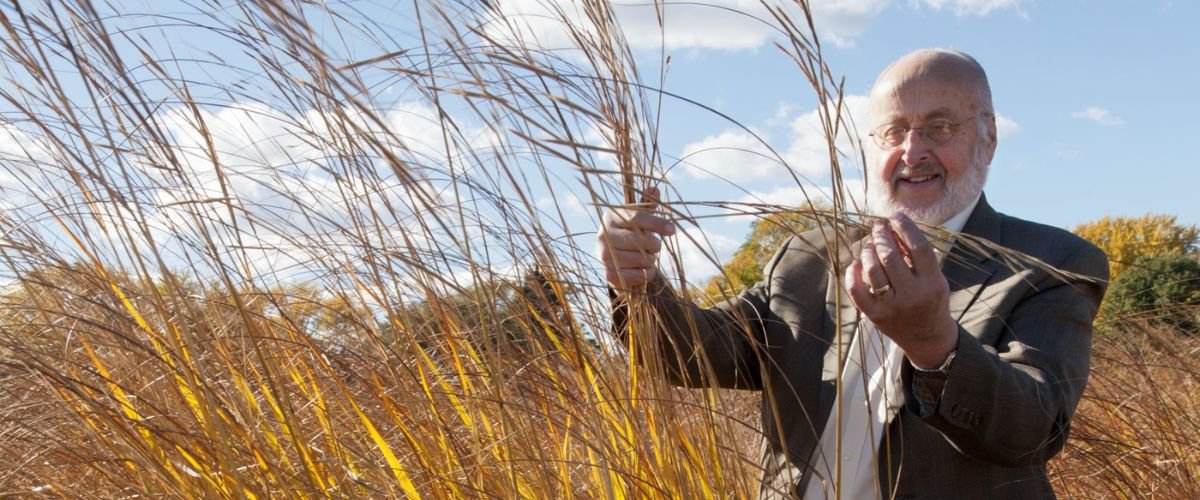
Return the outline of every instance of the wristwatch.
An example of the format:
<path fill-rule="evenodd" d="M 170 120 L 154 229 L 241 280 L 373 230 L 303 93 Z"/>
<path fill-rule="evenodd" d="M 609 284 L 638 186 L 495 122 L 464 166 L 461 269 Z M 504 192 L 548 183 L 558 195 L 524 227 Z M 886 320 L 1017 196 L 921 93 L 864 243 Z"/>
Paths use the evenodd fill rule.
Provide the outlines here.
<path fill-rule="evenodd" d="M 924 369 L 912 364 L 915 373 L 930 378 L 944 380 L 948 379 L 950 369 L 958 351 L 955 349 L 950 352 L 944 361 L 939 367 L 932 369 Z"/>
<path fill-rule="evenodd" d="M 914 370 L 912 384 L 913 394 L 918 402 L 916 410 L 917 415 L 923 418 L 934 414 L 940 405 L 941 395 L 947 381 L 952 363 L 956 356 L 957 350 L 952 350 L 940 367 L 933 369 L 923 369 L 910 362 Z M 931 383 L 941 386 L 936 394 L 930 386 Z M 938 385 L 935 381 L 940 382 Z"/>

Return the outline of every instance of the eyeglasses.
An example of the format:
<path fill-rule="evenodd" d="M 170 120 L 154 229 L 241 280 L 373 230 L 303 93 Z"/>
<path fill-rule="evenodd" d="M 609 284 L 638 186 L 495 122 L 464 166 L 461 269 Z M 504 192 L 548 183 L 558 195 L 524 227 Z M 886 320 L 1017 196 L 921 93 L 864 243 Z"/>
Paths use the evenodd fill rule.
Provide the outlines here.
<path fill-rule="evenodd" d="M 909 127 L 897 124 L 886 124 L 877 128 L 869 134 L 874 140 L 878 146 L 886 150 L 893 150 L 902 146 L 907 138 L 909 131 L 917 130 L 923 139 L 936 145 L 941 145 L 947 143 L 955 137 L 961 125 L 983 114 L 983 112 L 967 118 L 959 122 L 954 122 L 945 118 L 936 118 L 927 122 L 921 127 Z"/>

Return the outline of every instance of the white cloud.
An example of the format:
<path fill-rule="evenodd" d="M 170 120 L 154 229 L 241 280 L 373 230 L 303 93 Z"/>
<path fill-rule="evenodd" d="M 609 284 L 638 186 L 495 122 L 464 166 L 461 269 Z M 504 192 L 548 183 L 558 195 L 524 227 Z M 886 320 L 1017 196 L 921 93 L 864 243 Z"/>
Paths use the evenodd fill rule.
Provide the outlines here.
<path fill-rule="evenodd" d="M 16 211 L 34 207 L 40 199 L 52 205 L 62 200 L 62 193 L 71 190 L 74 183 L 60 169 L 52 154 L 55 149 L 50 141 L 36 132 L 32 133 L 24 131 L 12 123 L 0 121 L 0 210 L 12 213 L 6 214 L 16 219 Z"/>
<path fill-rule="evenodd" d="M 561 209 L 566 216 L 585 216 L 589 215 L 588 210 L 577 195 L 573 193 L 568 193 L 565 195 L 545 196 L 540 198 L 535 202 L 537 207 L 551 214 L 555 217 L 556 210 Z"/>
<path fill-rule="evenodd" d="M 613 12 L 629 45 L 636 50 L 653 50 L 665 45 L 666 49 L 698 49 L 743 50 L 760 48 L 777 35 L 774 17 L 759 0 L 709 0 L 701 3 L 686 2 L 659 4 L 662 9 L 662 26 L 654 2 L 613 3 Z M 578 46 L 571 36 L 570 29 L 580 30 L 590 36 L 594 33 L 579 0 L 552 2 L 541 0 L 497 0 L 494 4 L 499 14 L 483 29 L 489 36 L 505 44 L 521 38 L 526 45 L 555 50 L 570 49 Z M 891 0 L 827 0 L 812 4 L 811 9 L 819 34 L 839 46 L 849 46 L 889 4 Z M 804 27 L 804 16 L 792 2 L 779 2 L 771 7 L 782 8 L 798 26 Z"/>
<path fill-rule="evenodd" d="M 798 116 L 792 123 L 792 138 L 785 157 L 794 172 L 807 179 L 816 180 L 827 177 L 830 172 L 829 148 L 819 111 L 815 109 Z M 843 156 L 839 161 L 843 172 L 851 172 L 859 162 L 851 143 L 850 137 L 866 137 L 869 124 L 869 102 L 867 97 L 862 95 L 850 95 L 844 97 L 844 116 L 850 119 L 839 132 L 835 145 Z M 832 104 L 829 109 L 834 110 Z"/>
<path fill-rule="evenodd" d="M 777 176 L 783 172 L 783 166 L 762 141 L 744 130 L 727 130 L 719 134 L 705 137 L 699 141 L 685 146 L 680 156 L 685 170 L 692 177 L 698 179 L 718 178 L 735 184 L 753 180 Z"/>
<path fill-rule="evenodd" d="M 694 227 L 681 227 L 679 233 L 671 239 L 677 246 L 677 250 L 680 262 L 686 278 L 690 283 L 701 285 L 708 279 L 720 272 L 720 264 L 729 260 L 741 244 L 741 240 L 692 226 Z M 659 268 L 665 270 L 672 269 L 669 256 L 665 252 L 660 255 Z"/>
<path fill-rule="evenodd" d="M 4 193 L 11 190 L 15 192 L 20 186 L 20 180 L 12 173 L 6 170 L 0 170 L 0 193 Z M 6 197 L 0 197 L 0 207 L 4 207 L 7 203 Z M 8 159 L 0 155 L 0 157 L 6 160 Z"/>
<path fill-rule="evenodd" d="M 462 177 L 475 175 L 481 161 L 458 161 L 454 181 L 446 167 L 448 155 L 455 158 L 493 151 L 503 140 L 493 129 L 461 119 L 446 138 L 436 108 L 422 101 L 402 101 L 371 116 L 355 110 L 282 110 L 255 103 L 232 103 L 218 111 L 200 110 L 209 135 L 206 139 L 195 115 L 183 108 L 167 111 L 158 118 L 169 132 L 178 169 L 143 167 L 142 173 L 154 189 L 145 194 L 155 210 L 143 211 L 157 245 L 185 246 L 205 233 L 214 237 L 224 260 L 245 259 L 258 275 L 273 275 L 285 279 L 306 273 L 325 274 L 328 268 L 352 269 L 370 247 L 396 249 L 397 256 L 411 251 L 416 262 L 439 241 L 448 241 L 440 224 L 432 222 L 432 212 L 444 212 L 454 205 L 452 182 L 463 182 L 460 194 L 467 199 L 483 199 L 470 209 L 485 211 L 492 205 L 472 187 L 489 182 L 485 179 L 467 183 Z M 393 154 L 416 179 L 397 174 L 382 152 Z M 215 150 L 230 199 L 225 201 L 221 179 L 207 151 Z M 486 226 L 486 214 L 468 213 L 463 218 L 468 225 Z M 241 232 L 236 239 L 212 228 L 237 226 Z M 363 149 L 347 152 L 346 144 L 358 144 Z M 130 218 L 127 214 L 114 212 L 109 219 Z M 362 224 L 379 224 L 366 231 Z M 326 255 L 333 248 L 338 258 Z M 478 245 L 482 238 L 465 243 Z"/>
<path fill-rule="evenodd" d="M 768 26 L 748 16 L 736 14 L 733 10 L 761 15 L 767 14 L 756 0 L 716 0 L 707 5 L 691 4 L 664 5 L 663 26 L 659 27 L 659 17 L 652 2 L 629 5 L 613 4 L 613 12 L 630 46 L 636 49 L 652 49 L 664 44 L 668 48 L 750 49 L 763 45 L 773 32 Z M 493 3 L 499 14 L 485 29 L 488 35 L 504 43 L 510 43 L 519 37 L 527 45 L 553 50 L 579 47 L 572 38 L 571 29 L 582 31 L 589 37 L 596 35 L 579 0 L 548 2 L 544 0 L 500 0 Z"/>
<path fill-rule="evenodd" d="M 1121 125 L 1125 122 L 1121 118 L 1112 114 L 1109 110 L 1095 106 L 1091 106 L 1084 110 L 1070 113 L 1073 118 L 1085 119 L 1090 120 L 1104 126 L 1116 126 Z"/>
<path fill-rule="evenodd" d="M 758 0 L 714 0 L 705 5 L 680 3 L 675 5 L 664 4 L 663 25 L 661 32 L 650 2 L 638 5 L 616 5 L 616 11 L 624 32 L 632 47 L 636 49 L 654 49 L 665 43 L 667 49 L 698 48 L 734 50 L 756 48 L 766 43 L 773 33 L 769 27 L 749 16 L 761 17 L 765 12 Z M 744 11 L 747 15 L 737 14 Z"/>
<path fill-rule="evenodd" d="M 782 101 L 777 104 L 775 113 L 771 118 L 767 119 L 766 124 L 769 126 L 775 126 L 784 123 L 791 115 L 794 109 L 791 104 Z"/>
<path fill-rule="evenodd" d="M 753 204 L 761 204 L 780 207 L 797 208 L 810 201 L 820 207 L 832 207 L 832 187 L 826 186 L 806 185 L 808 186 L 789 186 L 781 187 L 768 191 L 754 191 L 738 200 L 742 203 Z M 845 203 L 843 210 L 854 213 L 866 210 L 865 203 L 865 185 L 860 179 L 844 179 L 843 194 Z M 738 215 L 730 219 L 743 221 L 747 227 L 755 220 L 756 216 L 750 215 Z"/>
<path fill-rule="evenodd" d="M 727 130 L 719 134 L 706 137 L 683 148 L 681 159 L 686 174 L 695 179 L 719 178 L 734 185 L 767 179 L 776 180 L 776 184 L 792 186 L 778 188 L 774 193 L 788 193 L 791 204 L 798 204 L 797 199 L 802 200 L 797 183 L 810 187 L 830 177 L 829 146 L 818 110 L 813 109 L 794 118 L 790 125 L 791 132 L 786 149 L 779 151 L 786 163 L 782 164 L 770 150 L 750 133 L 740 130 Z M 839 164 L 844 177 L 855 177 L 861 170 L 861 162 L 856 148 L 858 139 L 852 142 L 850 137 L 863 137 L 868 122 L 868 97 L 859 95 L 849 95 L 843 100 L 843 116 L 847 118 L 842 124 L 835 143 L 839 154 Z M 774 199 L 766 202 L 788 204 L 782 199 Z M 818 196 L 818 191 L 812 191 L 809 196 Z"/>
<path fill-rule="evenodd" d="M 809 186 L 789 186 L 777 188 L 767 192 L 759 191 L 753 191 L 739 200 L 746 203 L 757 203 L 793 207 L 798 207 L 809 201 L 819 205 L 831 205 L 833 189 L 829 186 L 807 185 Z M 863 182 L 858 179 L 843 179 L 843 195 L 845 196 L 848 209 L 865 200 L 865 190 Z"/>
<path fill-rule="evenodd" d="M 994 11 L 1001 10 L 1012 9 L 1023 15 L 1020 8 L 1023 0 L 919 0 L 920 3 L 935 10 L 950 9 L 958 16 L 974 15 L 975 16 L 984 16 Z"/>
<path fill-rule="evenodd" d="M 19 282 L 15 279 L 0 277 L 0 295 L 9 295 L 15 293 L 20 290 L 21 286 Z"/>
<path fill-rule="evenodd" d="M 819 35 L 831 41 L 839 47 L 846 47 L 853 46 L 855 38 L 861 35 L 874 20 L 889 4 L 891 0 L 829 0 L 810 3 L 810 7 Z M 803 22 L 800 17 L 796 22 Z"/>
<path fill-rule="evenodd" d="M 394 248 L 399 254 L 433 244 L 443 235 L 439 224 L 421 225 L 431 220 L 430 212 L 443 211 L 454 203 L 445 158 L 490 150 L 500 144 L 501 137 L 490 128 L 459 120 L 447 144 L 435 107 L 422 102 L 403 102 L 376 112 L 380 122 L 354 111 L 281 110 L 255 103 L 233 103 L 218 111 L 200 110 L 209 135 L 207 141 L 195 115 L 184 107 L 163 112 L 157 119 L 170 132 L 171 148 L 178 165 L 166 168 L 143 165 L 140 182 L 153 188 L 144 194 L 155 210 L 141 211 L 157 245 L 186 246 L 204 233 L 213 236 L 224 261 L 243 257 L 258 274 L 285 277 L 336 267 L 348 270 L 362 260 L 356 257 L 369 248 Z M 415 171 L 415 181 L 396 174 L 381 153 L 385 150 L 398 157 L 408 171 Z M 224 200 L 221 179 L 207 151 L 215 150 L 231 200 Z M 105 214 L 111 220 L 132 220 L 136 216 L 115 210 Z M 483 225 L 486 215 L 467 214 L 467 223 Z M 347 154 L 345 144 L 368 145 L 368 138 L 374 145 Z M 215 228 L 235 226 L 242 232 L 235 238 Z M 463 197 L 477 194 L 464 183 Z M 479 166 L 480 162 L 458 162 L 459 167 Z M 472 175 L 469 169 L 458 170 L 456 176 Z M 363 232 L 363 224 L 379 224 Z M 339 259 L 327 255 L 332 248 Z"/>
<path fill-rule="evenodd" d="M 751 50 L 760 48 L 778 36 L 776 17 L 758 0 L 707 0 L 703 2 L 680 2 L 676 3 L 636 2 L 609 4 L 628 45 L 635 50 L 655 50 L 664 46 L 669 50 L 688 49 Z M 520 39 L 525 46 L 559 51 L 578 49 L 579 43 L 571 36 L 572 29 L 588 38 L 595 35 L 580 0 L 496 0 L 493 4 L 496 10 L 483 31 L 500 43 L 508 44 Z M 893 0 L 822 0 L 810 3 L 810 9 L 819 37 L 839 47 L 851 47 L 893 2 Z M 958 16 L 985 16 L 995 11 L 1012 10 L 1023 16 L 1021 8 L 1025 0 L 909 0 L 909 4 L 938 11 L 947 10 Z M 770 2 L 771 9 L 780 9 L 801 29 L 806 29 L 804 16 L 793 1 Z M 655 10 L 661 6 L 662 14 Z"/>
<path fill-rule="evenodd" d="M 222 197 L 226 188 L 236 196 L 253 200 L 265 195 L 263 186 L 279 175 L 280 171 L 293 168 L 307 160 L 319 158 L 320 153 L 310 142 L 300 139 L 313 136 L 302 129 L 304 125 L 286 114 L 259 103 L 233 103 L 215 112 L 202 110 L 197 113 L 183 106 L 168 110 L 160 115 L 159 120 L 172 135 L 174 158 L 184 178 L 169 181 L 170 191 L 180 197 L 177 201 Z M 143 164 L 143 174 L 162 182 L 165 173 L 149 164 Z M 226 182 L 222 190 L 222 176 L 241 182 Z M 214 155 L 220 166 L 220 172 L 213 164 Z"/>
<path fill-rule="evenodd" d="M 429 161 L 443 162 L 447 155 L 459 157 L 471 150 L 489 149 L 502 143 L 502 137 L 495 130 L 485 126 L 472 126 L 460 121 L 454 123 L 458 127 L 443 126 L 437 109 L 425 102 L 407 101 L 397 104 L 386 113 L 388 133 L 383 140 L 398 138 L 409 151 Z M 452 131 L 449 144 L 443 134 L 444 129 Z M 373 130 L 377 128 L 366 124 L 364 130 Z"/>
<path fill-rule="evenodd" d="M 584 133 L 584 140 L 586 144 L 596 147 L 612 150 L 616 150 L 616 141 L 615 132 L 608 123 L 598 122 L 594 121 L 589 124 Z M 604 166 L 611 170 L 615 170 L 619 169 L 618 162 L 616 155 L 605 151 L 596 150 L 591 152 L 597 164 Z"/>
<path fill-rule="evenodd" d="M 427 103 L 407 100 L 379 112 L 383 126 L 359 112 L 346 109 L 339 112 L 310 110 L 292 111 L 278 110 L 259 103 L 233 103 L 216 112 L 200 111 L 203 127 L 189 108 L 178 108 L 165 112 L 161 119 L 171 134 L 184 178 L 168 180 L 156 169 L 145 166 L 144 174 L 159 180 L 164 189 L 178 198 L 163 198 L 162 204 L 223 196 L 219 174 L 209 155 L 212 150 L 220 163 L 220 173 L 227 179 L 225 187 L 239 200 L 247 202 L 298 202 L 309 208 L 321 208 L 322 204 L 344 206 L 343 193 L 324 167 L 332 157 L 360 163 L 345 168 L 369 168 L 378 151 L 371 151 L 369 145 L 388 150 L 406 162 L 405 167 L 411 171 L 440 167 L 448 156 L 460 158 L 472 151 L 493 148 L 502 142 L 499 134 L 487 127 L 458 122 L 447 142 L 436 109 Z M 380 178 L 386 182 L 400 182 L 386 165 L 378 165 Z M 341 149 L 351 141 L 368 148 L 349 155 Z M 340 182 L 355 182 L 361 179 L 347 178 Z"/>
<path fill-rule="evenodd" d="M 1022 129 L 1019 124 L 1013 120 L 1003 115 L 998 114 L 995 116 L 996 120 L 997 132 L 998 138 L 1002 139 L 1017 133 Z"/>
<path fill-rule="evenodd" d="M 21 130 L 12 123 L 0 121 L 0 157 L 8 161 L 12 159 L 19 159 L 25 161 L 45 161 L 49 159 L 49 148 L 45 141 Z"/>

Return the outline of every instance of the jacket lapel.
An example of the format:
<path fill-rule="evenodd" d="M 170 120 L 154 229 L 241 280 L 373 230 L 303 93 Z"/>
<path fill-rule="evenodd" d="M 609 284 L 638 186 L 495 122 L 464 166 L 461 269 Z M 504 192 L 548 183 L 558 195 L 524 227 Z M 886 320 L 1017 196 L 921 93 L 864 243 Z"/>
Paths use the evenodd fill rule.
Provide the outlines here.
<path fill-rule="evenodd" d="M 1001 241 L 1002 233 L 1001 220 L 983 196 L 962 230 L 943 266 L 943 273 L 947 280 L 950 292 L 949 307 L 952 316 L 958 323 L 962 321 L 967 311 L 976 302 L 992 276 L 996 273 L 999 262 L 995 257 L 996 252 L 979 244 L 983 240 L 997 243 Z"/>
<path fill-rule="evenodd" d="M 836 259 L 839 264 L 838 269 L 831 269 L 831 275 L 827 285 L 826 298 L 826 313 L 829 319 L 825 324 L 824 338 L 828 339 L 830 346 L 823 359 L 823 380 L 831 382 L 835 380 L 847 356 L 860 315 L 848 295 L 840 285 L 840 276 L 832 276 L 836 272 L 843 272 L 849 264 L 861 251 L 863 242 L 861 233 L 856 232 L 849 241 L 853 241 L 841 247 Z M 833 397 L 833 388 L 831 384 L 825 384 L 821 400 Z"/>

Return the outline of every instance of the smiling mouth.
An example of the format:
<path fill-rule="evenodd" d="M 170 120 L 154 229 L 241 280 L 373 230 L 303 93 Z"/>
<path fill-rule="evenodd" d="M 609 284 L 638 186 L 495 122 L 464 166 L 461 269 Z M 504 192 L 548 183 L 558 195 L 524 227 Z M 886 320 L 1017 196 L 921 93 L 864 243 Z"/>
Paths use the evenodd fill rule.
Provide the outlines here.
<path fill-rule="evenodd" d="M 937 174 L 930 174 L 926 175 L 907 177 L 903 177 L 897 180 L 903 182 L 915 184 L 923 183 L 937 179 L 941 175 Z"/>

